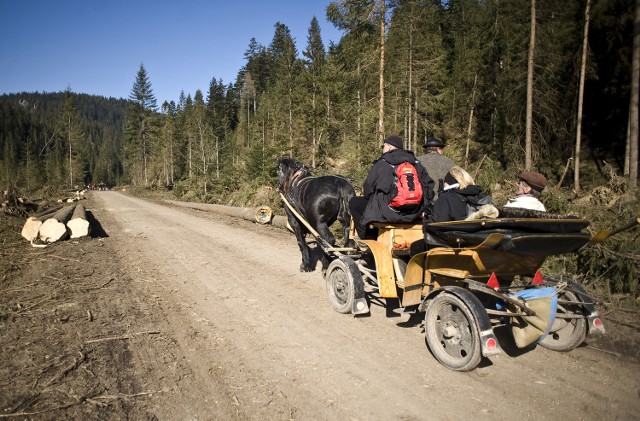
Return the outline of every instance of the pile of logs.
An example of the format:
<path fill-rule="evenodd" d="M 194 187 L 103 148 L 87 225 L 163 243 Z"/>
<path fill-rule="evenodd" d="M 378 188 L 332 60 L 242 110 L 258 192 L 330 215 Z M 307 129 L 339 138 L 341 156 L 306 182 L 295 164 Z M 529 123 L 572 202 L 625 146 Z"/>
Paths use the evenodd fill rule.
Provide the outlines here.
<path fill-rule="evenodd" d="M 30 241 L 33 246 L 40 246 L 70 238 L 78 238 L 89 235 L 91 226 L 87 218 L 85 207 L 81 204 L 64 206 L 57 207 L 28 218 L 23 227 L 21 234 L 26 240 Z"/>
<path fill-rule="evenodd" d="M 58 199 L 57 202 L 60 203 L 72 203 L 80 200 L 85 199 L 85 194 L 87 190 L 83 189 L 84 190 L 68 190 L 67 192 L 71 194 L 71 196 L 62 199 Z"/>

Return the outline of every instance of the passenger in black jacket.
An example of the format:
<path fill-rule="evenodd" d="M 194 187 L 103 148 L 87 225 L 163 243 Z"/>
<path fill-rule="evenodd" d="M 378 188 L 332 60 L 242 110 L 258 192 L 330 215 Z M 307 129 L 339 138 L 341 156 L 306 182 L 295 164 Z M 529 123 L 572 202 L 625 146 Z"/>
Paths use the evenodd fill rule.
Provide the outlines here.
<path fill-rule="evenodd" d="M 476 198 L 483 193 L 481 186 L 475 184 L 473 179 L 465 170 L 458 166 L 453 166 L 444 179 L 444 190 L 434 203 L 432 212 L 428 218 L 428 222 L 442 222 L 458 220 L 463 220 L 467 218 L 467 201 L 471 198 Z"/>
<path fill-rule="evenodd" d="M 434 182 L 425 169 L 412 152 L 403 149 L 403 140 L 398 136 L 388 136 L 384 142 L 382 156 L 374 163 L 366 178 L 363 186 L 364 196 L 357 196 L 351 199 L 349 207 L 359 237 L 363 239 L 367 236 L 366 229 L 367 225 L 372 222 L 400 223 L 407 224 L 421 221 L 430 207 L 434 194 Z M 390 203 L 397 193 L 395 182 L 395 166 L 404 162 L 410 162 L 415 166 L 420 183 L 422 187 L 423 196 L 421 205 L 410 212 L 400 212 L 390 207 Z"/>

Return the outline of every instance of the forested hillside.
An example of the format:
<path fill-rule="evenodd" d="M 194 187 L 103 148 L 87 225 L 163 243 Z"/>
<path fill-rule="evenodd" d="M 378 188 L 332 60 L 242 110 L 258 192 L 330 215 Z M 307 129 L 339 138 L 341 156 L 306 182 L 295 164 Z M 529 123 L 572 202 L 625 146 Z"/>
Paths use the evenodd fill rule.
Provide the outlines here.
<path fill-rule="evenodd" d="M 446 154 L 466 169 L 488 190 L 510 182 L 523 169 L 539 170 L 550 180 L 549 209 L 567 212 L 567 197 L 603 185 L 617 196 L 636 191 L 638 162 L 638 65 L 631 62 L 640 52 L 639 17 L 635 0 L 508 0 L 427 0 L 344 0 L 327 3 L 327 18 L 344 34 L 338 43 L 325 46 L 317 19 L 311 20 L 306 40 L 294 40 L 287 26 L 277 21 L 272 39 L 265 44 L 252 38 L 245 52 L 246 63 L 232 83 L 216 79 L 213 68 L 210 86 L 158 105 L 145 67 L 141 64 L 129 100 L 101 98 L 72 93 L 4 95 L 0 99 L 0 184 L 12 183 L 27 190 L 46 184 L 70 186 L 91 182 L 148 187 L 171 186 L 178 197 L 188 192 L 190 200 L 215 201 L 227 199 L 230 191 L 243 190 L 248 198 L 261 187 L 274 184 L 276 157 L 291 156 L 320 172 L 340 172 L 359 183 L 379 153 L 384 135 L 401 134 L 408 149 L 421 153 L 424 140 L 437 135 L 447 143 Z M 618 204 L 609 196 L 600 199 L 612 212 L 598 212 L 607 223 L 629 216 L 635 208 Z M 637 278 L 625 280 L 626 290 L 637 288 Z"/>
<path fill-rule="evenodd" d="M 121 173 L 120 151 L 122 147 L 123 132 L 128 104 L 126 100 L 100 97 L 67 91 L 62 93 L 23 93 L 0 96 L 0 145 L 2 153 L 0 164 L 2 186 L 12 182 L 22 189 L 31 190 L 47 185 L 66 187 L 82 186 L 92 182 L 102 182 L 114 184 Z"/>
<path fill-rule="evenodd" d="M 328 19 L 344 33 L 338 45 L 324 45 L 317 20 L 310 22 L 307 40 L 294 40 L 285 24 L 275 23 L 273 39 L 266 46 L 252 38 L 245 53 L 246 61 L 233 84 L 212 78 L 210 86 L 169 103 L 157 104 L 145 69 L 142 65 L 128 105 L 123 101 L 70 93 L 3 95 L 0 145 L 3 152 L 1 181 L 30 187 L 40 184 L 81 184 L 85 181 L 142 185 L 184 184 L 203 198 L 243 183 L 267 183 L 272 179 L 275 157 L 288 154 L 316 168 L 361 177 L 378 153 L 384 134 L 401 133 L 410 148 L 419 153 L 425 139 L 433 134 L 448 142 L 447 154 L 471 169 L 481 161 L 496 180 L 504 170 L 511 174 L 527 166 L 541 171 L 558 183 L 570 158 L 575 158 L 585 16 L 589 16 L 584 92 L 580 130 L 583 179 L 588 185 L 604 182 L 601 170 L 604 160 L 623 175 L 633 165 L 625 164 L 630 105 L 634 7 L 632 0 L 598 2 L 537 0 L 534 11 L 531 1 L 358 1 L 330 2 L 327 8 Z M 563 184 L 571 185 L 575 168 L 571 162 Z M 531 96 L 526 94 L 531 59 Z"/>

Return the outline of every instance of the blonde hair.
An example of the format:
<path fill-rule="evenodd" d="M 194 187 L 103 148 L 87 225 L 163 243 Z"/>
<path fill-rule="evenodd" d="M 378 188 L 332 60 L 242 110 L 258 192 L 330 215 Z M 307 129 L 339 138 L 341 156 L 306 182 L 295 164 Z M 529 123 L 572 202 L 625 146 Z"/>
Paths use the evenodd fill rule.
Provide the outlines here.
<path fill-rule="evenodd" d="M 448 172 L 455 178 L 459 185 L 459 188 L 462 189 L 475 184 L 473 177 L 466 171 L 462 168 L 458 166 L 453 166 Z"/>

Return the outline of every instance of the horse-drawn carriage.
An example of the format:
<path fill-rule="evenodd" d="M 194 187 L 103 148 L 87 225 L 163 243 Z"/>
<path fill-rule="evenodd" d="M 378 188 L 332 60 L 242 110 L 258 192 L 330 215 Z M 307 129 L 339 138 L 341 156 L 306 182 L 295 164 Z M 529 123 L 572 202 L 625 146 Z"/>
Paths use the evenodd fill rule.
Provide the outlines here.
<path fill-rule="evenodd" d="M 480 363 L 482 356 L 488 357 L 502 352 L 493 328 L 510 325 L 517 347 L 525 347 L 537 342 L 542 346 L 559 351 L 569 351 L 582 343 L 589 332 L 605 332 L 593 301 L 581 286 L 568 278 L 542 275 L 538 269 L 548 256 L 576 251 L 588 243 L 592 237 L 582 230 L 590 223 L 583 219 L 513 219 L 504 218 L 427 224 L 424 233 L 422 225 L 406 226 L 378 225 L 378 239 L 357 241 L 353 250 L 335 252 L 328 248 L 327 253 L 335 256 L 325 274 L 327 294 L 334 309 L 342 313 L 364 314 L 369 311 L 365 292 L 374 292 L 384 299 L 397 299 L 402 309 L 424 313 L 424 328 L 427 344 L 438 361 L 449 368 L 461 371 L 472 370 Z"/>
<path fill-rule="evenodd" d="M 370 299 L 375 296 L 386 300 L 387 305 L 398 302 L 400 310 L 411 313 L 424 313 L 424 332 L 429 349 L 438 361 L 450 369 L 461 371 L 473 370 L 482 359 L 502 352 L 495 328 L 506 327 L 511 330 L 516 346 L 522 348 L 537 344 L 556 351 L 570 351 L 582 343 L 588 333 L 604 332 L 604 326 L 598 315 L 595 302 L 577 282 L 563 276 L 542 275 L 539 269 L 549 256 L 576 252 L 613 234 L 637 225 L 640 218 L 614 231 L 602 231 L 592 236 L 586 230 L 590 221 L 572 217 L 556 217 L 543 213 L 528 218 L 514 217 L 409 225 L 373 224 L 378 233 L 376 239 L 356 239 L 354 247 L 335 247 L 322 238 L 282 193 L 286 212 L 316 238 L 318 245 L 329 259 L 324 275 L 329 302 L 338 313 L 369 314 Z"/>

